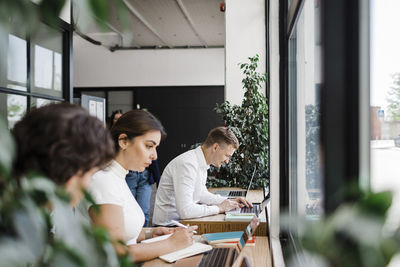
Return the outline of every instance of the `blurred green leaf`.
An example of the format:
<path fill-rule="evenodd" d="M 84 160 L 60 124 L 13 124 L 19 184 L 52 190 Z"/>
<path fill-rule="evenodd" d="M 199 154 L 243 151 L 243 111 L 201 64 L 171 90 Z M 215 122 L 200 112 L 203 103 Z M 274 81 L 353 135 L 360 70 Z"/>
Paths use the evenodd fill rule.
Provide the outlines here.
<path fill-rule="evenodd" d="M 11 173 L 12 163 L 15 156 L 15 146 L 14 141 L 9 130 L 4 122 L 0 116 L 0 148 L 1 146 L 0 153 L 0 178 L 5 179 L 9 178 Z"/>

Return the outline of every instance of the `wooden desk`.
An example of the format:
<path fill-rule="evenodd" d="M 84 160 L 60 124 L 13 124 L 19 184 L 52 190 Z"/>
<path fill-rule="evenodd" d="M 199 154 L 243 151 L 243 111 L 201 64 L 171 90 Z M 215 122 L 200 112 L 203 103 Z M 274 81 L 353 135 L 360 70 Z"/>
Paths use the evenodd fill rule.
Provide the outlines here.
<path fill-rule="evenodd" d="M 198 225 L 198 234 L 211 233 L 219 232 L 240 231 L 244 230 L 248 223 L 249 222 L 239 222 L 225 221 L 225 214 L 219 214 L 215 215 L 192 219 L 179 220 L 182 224 Z M 246 198 L 248 201 L 261 203 L 263 200 L 263 190 L 250 190 Z M 266 228 L 265 211 L 263 210 L 259 217 L 260 217 L 260 224 L 257 229 L 255 235 L 258 236 L 266 236 Z M 240 188 L 210 188 L 209 191 L 214 194 L 217 190 L 243 190 Z"/>
<path fill-rule="evenodd" d="M 252 267 L 271 267 L 271 258 L 269 250 L 269 246 L 267 237 L 260 237 L 256 236 L 256 242 L 255 246 L 251 246 L 247 245 L 244 248 L 243 252 L 239 256 L 240 259 L 246 256 L 249 260 Z M 174 265 L 165 262 L 158 258 L 153 260 L 145 262 L 142 267 L 157 267 L 172 266 Z M 234 265 L 235 267 L 238 265 Z"/>

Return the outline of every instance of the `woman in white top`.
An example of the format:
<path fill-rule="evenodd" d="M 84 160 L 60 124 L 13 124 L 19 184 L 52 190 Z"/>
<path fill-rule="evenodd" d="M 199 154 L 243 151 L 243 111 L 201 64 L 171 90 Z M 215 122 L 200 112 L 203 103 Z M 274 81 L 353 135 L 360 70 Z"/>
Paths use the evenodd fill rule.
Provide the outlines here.
<path fill-rule="evenodd" d="M 93 205 L 89 209 L 89 214 L 94 223 L 107 229 L 114 244 L 117 253 L 122 254 L 126 253 L 126 248 L 135 262 L 146 261 L 193 244 L 193 230 L 198 227 L 180 228 L 173 229 L 161 227 L 144 230 L 142 227 L 144 223 L 144 214 L 132 194 L 124 178 L 129 170 L 143 172 L 157 157 L 156 149 L 165 133 L 163 126 L 151 113 L 143 110 L 133 110 L 121 116 L 111 129 L 111 134 L 115 144 L 117 155 L 108 168 L 95 173 L 88 189 L 99 208 L 98 213 Z M 145 238 L 174 233 L 167 239 L 156 242 L 144 244 L 140 243 Z M 122 244 L 127 243 L 127 247 Z"/>

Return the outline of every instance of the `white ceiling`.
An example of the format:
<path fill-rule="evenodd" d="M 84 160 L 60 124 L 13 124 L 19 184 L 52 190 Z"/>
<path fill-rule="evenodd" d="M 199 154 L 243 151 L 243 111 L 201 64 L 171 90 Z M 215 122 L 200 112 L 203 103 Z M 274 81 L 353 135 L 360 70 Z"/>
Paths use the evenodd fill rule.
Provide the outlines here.
<path fill-rule="evenodd" d="M 88 1 L 78 1 L 74 2 L 73 11 L 74 21 L 77 31 L 113 50 L 118 49 L 183 48 L 193 48 L 200 47 L 205 48 L 224 47 L 225 41 L 225 21 L 224 12 L 220 12 L 220 4 L 224 0 L 123 0 L 126 26 L 122 27 L 123 17 L 117 14 L 115 7 L 109 6 L 110 16 L 109 23 L 103 28 L 99 27 L 91 17 L 88 12 L 88 8 L 81 4 Z"/>

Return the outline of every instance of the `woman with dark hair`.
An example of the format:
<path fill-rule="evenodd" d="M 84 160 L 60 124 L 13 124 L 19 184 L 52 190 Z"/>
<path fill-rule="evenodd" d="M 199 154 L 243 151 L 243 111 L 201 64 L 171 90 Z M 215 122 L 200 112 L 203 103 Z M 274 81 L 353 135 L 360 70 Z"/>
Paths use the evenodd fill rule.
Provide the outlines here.
<path fill-rule="evenodd" d="M 13 128 L 12 133 L 16 141 L 17 147 L 17 157 L 14 163 L 14 173 L 17 177 L 30 172 L 38 172 L 46 176 L 59 185 L 65 186 L 66 190 L 71 196 L 71 205 L 76 205 L 82 197 L 82 188 L 86 188 L 93 173 L 106 164 L 114 157 L 115 152 L 110 134 L 99 120 L 89 114 L 86 110 L 79 106 L 66 103 L 48 105 L 28 112 Z"/>
<path fill-rule="evenodd" d="M 122 115 L 123 113 L 122 109 L 118 109 L 113 111 L 110 117 L 110 122 L 109 120 L 108 128 L 111 129 L 112 127 L 116 122 Z"/>
<path fill-rule="evenodd" d="M 8 266 L 118 266 L 118 258 L 110 243 L 106 242 L 106 238 L 101 240 L 96 236 L 96 231 L 90 228 L 90 222 L 75 212 L 75 207 L 83 196 L 83 189 L 87 188 L 93 173 L 106 165 L 115 155 L 114 145 L 110 134 L 101 121 L 91 115 L 82 107 L 66 103 L 49 105 L 29 111 L 15 126 L 12 131 L 16 145 L 16 159 L 13 165 L 13 173 L 19 183 L 8 182 L 7 193 L 1 196 L 0 219 L 0 236 L 2 247 L 14 247 L 14 249 L 1 253 L 2 264 Z M 70 198 L 65 198 L 65 192 L 56 187 L 54 183 L 64 188 Z M 24 253 L 8 253 L 13 250 Z"/>
<path fill-rule="evenodd" d="M 117 252 L 123 254 L 127 248 L 118 241 L 124 241 L 128 246 L 128 250 L 134 261 L 138 262 L 152 259 L 157 257 L 188 246 L 193 243 L 193 230 L 198 227 L 180 228 L 173 229 L 162 227 L 143 230 L 143 226 L 145 218 L 141 209 L 131 192 L 125 180 L 128 170 L 143 172 L 157 157 L 156 149 L 162 139 L 166 135 L 163 127 L 157 118 L 147 111 L 141 110 L 132 110 L 122 115 L 111 129 L 111 134 L 114 141 L 117 154 L 108 168 L 94 174 L 89 190 L 101 212 L 97 213 L 94 206 L 88 207 L 89 214 L 95 224 L 102 226 L 108 230 Z M 140 243 L 143 239 L 173 233 L 169 238 L 161 241 L 146 244 Z"/>

